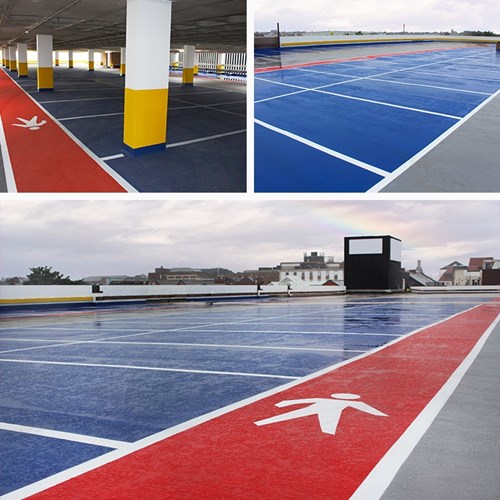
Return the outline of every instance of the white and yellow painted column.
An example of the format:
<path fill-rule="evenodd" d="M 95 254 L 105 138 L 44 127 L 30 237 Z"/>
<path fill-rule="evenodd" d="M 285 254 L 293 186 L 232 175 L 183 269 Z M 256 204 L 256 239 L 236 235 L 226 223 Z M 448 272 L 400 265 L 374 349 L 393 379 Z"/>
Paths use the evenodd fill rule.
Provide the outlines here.
<path fill-rule="evenodd" d="M 9 55 L 10 65 L 9 67 L 11 72 L 17 72 L 17 65 L 16 50 L 16 46 L 13 46 L 9 47 Z"/>
<path fill-rule="evenodd" d="M 126 49 L 125 47 L 121 47 L 120 50 L 120 76 L 125 76 L 126 72 Z"/>
<path fill-rule="evenodd" d="M 60 62 L 59 55 L 59 51 L 54 51 L 54 65 L 57 67 L 59 67 Z"/>
<path fill-rule="evenodd" d="M 37 73 L 37 85 L 38 91 L 51 91 L 54 89 L 53 66 L 52 54 L 53 48 L 53 39 L 52 35 L 43 35 L 39 34 L 36 35 L 37 49 L 37 58 L 38 62 Z"/>
<path fill-rule="evenodd" d="M 88 71 L 94 71 L 94 49 L 89 49 L 88 52 Z"/>
<path fill-rule="evenodd" d="M 217 56 L 216 74 L 220 75 L 224 74 L 226 61 L 226 53 L 218 53 Z"/>
<path fill-rule="evenodd" d="M 172 68 L 172 70 L 179 70 L 180 56 L 179 52 L 175 52 L 170 54 L 170 64 Z"/>
<path fill-rule="evenodd" d="M 185 45 L 184 47 L 183 66 L 182 85 L 193 85 L 194 79 L 194 68 L 195 46 Z"/>
<path fill-rule="evenodd" d="M 8 52 L 8 48 L 3 48 L 2 51 L 2 64 L 4 67 L 8 67 L 8 57 L 9 59 Z"/>
<path fill-rule="evenodd" d="M 124 142 L 126 147 L 135 152 L 141 152 L 150 149 L 164 149 L 166 141 L 170 42 L 172 1 L 168 0 L 127 0 L 127 27 L 126 36 L 127 62 L 125 86 L 124 129 Z"/>
<path fill-rule="evenodd" d="M 195 50 L 194 59 L 194 73 L 193 71 L 194 76 L 197 76 L 199 71 L 199 55 Z"/>
<path fill-rule="evenodd" d="M 27 43 L 17 43 L 18 65 L 18 77 L 28 77 L 28 68 L 27 47 Z"/>
<path fill-rule="evenodd" d="M 74 66 L 74 55 L 72 50 L 69 50 L 68 53 L 68 68 L 73 68 Z"/>

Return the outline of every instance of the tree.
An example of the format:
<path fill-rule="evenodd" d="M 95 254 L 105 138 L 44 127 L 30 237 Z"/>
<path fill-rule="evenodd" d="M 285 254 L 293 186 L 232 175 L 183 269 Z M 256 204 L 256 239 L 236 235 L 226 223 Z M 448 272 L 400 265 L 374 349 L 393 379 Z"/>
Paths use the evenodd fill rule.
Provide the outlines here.
<path fill-rule="evenodd" d="M 28 285 L 45 285 L 78 284 L 82 284 L 84 280 L 72 281 L 69 276 L 63 276 L 60 272 L 56 271 L 52 271 L 52 267 L 43 266 L 45 267 L 40 267 L 30 268 L 31 273 L 27 276 L 28 280 L 25 284 Z"/>

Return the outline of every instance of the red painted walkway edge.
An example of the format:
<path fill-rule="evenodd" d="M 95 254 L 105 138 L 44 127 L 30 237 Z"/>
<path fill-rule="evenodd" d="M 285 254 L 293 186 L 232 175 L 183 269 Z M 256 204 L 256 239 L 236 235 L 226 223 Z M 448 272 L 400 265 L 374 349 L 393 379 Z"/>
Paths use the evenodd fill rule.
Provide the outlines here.
<path fill-rule="evenodd" d="M 66 499 L 132 499 L 143 498 L 166 499 L 321 499 L 348 499 L 382 458 L 453 374 L 500 313 L 500 303 L 491 302 L 462 313 L 331 371 L 293 386 L 179 433 L 44 491 L 29 498 Z M 257 427 L 254 423 L 307 405 L 276 407 L 279 402 L 309 398 L 331 399 L 333 393 L 353 393 L 361 396 L 362 401 L 388 416 L 374 415 L 350 408 L 343 410 L 335 435 L 322 433 L 315 415 Z"/>
<path fill-rule="evenodd" d="M 438 49 L 429 49 L 395 53 L 389 53 L 374 55 L 359 56 L 355 57 L 322 61 L 302 63 L 291 65 L 260 68 L 255 68 L 254 72 L 255 74 L 281 70 L 284 69 L 291 69 L 303 67 L 313 66 L 345 62 L 380 58 L 424 53 L 454 50 L 459 50 L 455 48 L 440 48 Z"/>
<path fill-rule="evenodd" d="M 76 142 L 32 99 L 3 71 L 0 71 L 0 116 L 3 126 L 8 153 L 16 186 L 18 192 L 126 192 L 127 190 L 116 180 Z"/>

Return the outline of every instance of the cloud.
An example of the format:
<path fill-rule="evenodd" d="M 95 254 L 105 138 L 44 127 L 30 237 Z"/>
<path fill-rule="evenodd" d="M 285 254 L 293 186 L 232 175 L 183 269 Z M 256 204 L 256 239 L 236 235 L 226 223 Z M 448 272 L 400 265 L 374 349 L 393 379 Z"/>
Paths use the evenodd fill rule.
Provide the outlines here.
<path fill-rule="evenodd" d="M 403 240 L 403 266 L 413 269 L 421 259 L 425 270 L 437 276 L 439 268 L 454 260 L 466 263 L 471 256 L 492 256 L 500 259 L 500 236 L 498 232 L 500 201 L 264 201 L 247 199 L 232 201 L 34 201 L 0 200 L 0 272 L 1 276 L 26 275 L 31 267 L 48 265 L 74 279 L 97 274 L 138 274 L 153 271 L 155 267 L 224 267 L 237 271 L 302 259 L 303 252 L 320 251 L 339 260 L 343 260 L 343 237 L 367 234 L 390 234 Z"/>
<path fill-rule="evenodd" d="M 498 13 L 498 4 L 496 0 L 421 0 L 417 3 L 399 0 L 358 0 L 354 2 L 347 0 L 313 0 L 309 2 L 290 0 L 279 2 L 269 2 L 262 0 L 255 0 L 255 30 L 265 30 L 274 29 L 278 21 L 283 30 L 367 30 L 400 31 L 404 22 L 408 31 L 447 31 L 453 28 L 457 31 L 470 30 L 488 30 L 500 32 L 500 21 Z"/>

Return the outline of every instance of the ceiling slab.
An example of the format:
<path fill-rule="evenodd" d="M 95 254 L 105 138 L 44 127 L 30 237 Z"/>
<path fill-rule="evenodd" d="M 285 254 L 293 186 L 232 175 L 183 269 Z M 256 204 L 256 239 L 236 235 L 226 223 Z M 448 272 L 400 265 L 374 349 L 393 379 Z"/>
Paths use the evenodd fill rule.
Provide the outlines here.
<path fill-rule="evenodd" d="M 36 49 L 36 34 L 52 34 L 54 49 L 62 50 L 66 49 L 79 50 L 89 49 L 116 50 L 125 45 L 126 33 L 126 0 L 0 0 L 0 46 L 27 42 L 29 49 Z M 195 45 L 200 49 L 235 51 L 246 51 L 246 0 L 173 0 L 171 42 L 172 49 L 181 48 L 185 44 Z"/>

